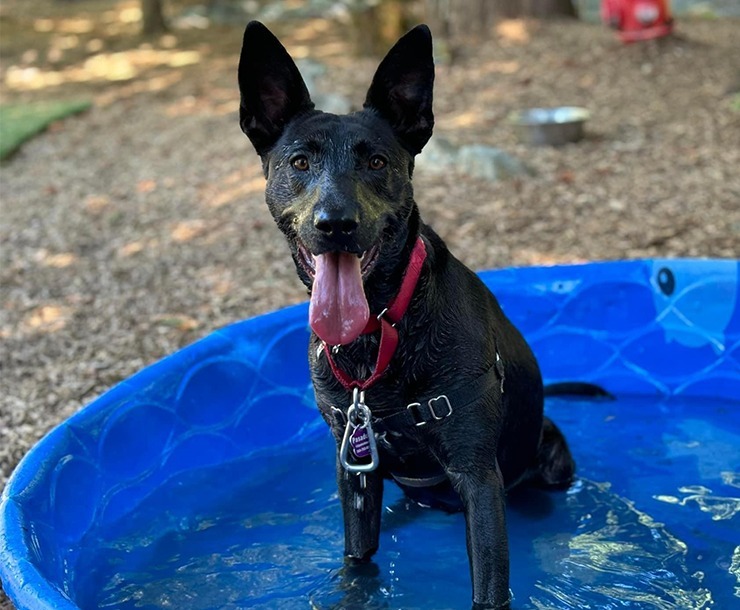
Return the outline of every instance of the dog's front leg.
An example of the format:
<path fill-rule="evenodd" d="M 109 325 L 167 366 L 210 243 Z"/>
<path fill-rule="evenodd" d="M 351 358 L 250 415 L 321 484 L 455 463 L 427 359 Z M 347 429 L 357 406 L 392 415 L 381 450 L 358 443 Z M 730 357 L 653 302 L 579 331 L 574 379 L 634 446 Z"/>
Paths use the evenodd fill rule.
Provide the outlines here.
<path fill-rule="evenodd" d="M 352 562 L 365 562 L 377 551 L 379 544 L 380 525 L 383 489 L 383 477 L 376 471 L 360 474 L 348 472 L 341 464 L 337 456 L 337 483 L 339 496 L 343 512 L 345 536 L 345 558 Z"/>
<path fill-rule="evenodd" d="M 458 469 L 453 465 L 447 469 L 450 480 L 460 496 L 463 503 L 466 522 L 466 537 L 473 588 L 473 610 L 494 609 L 506 609 L 510 608 L 509 579 L 509 556 L 505 517 L 505 502 L 503 478 L 496 462 L 494 467 L 487 468 L 476 465 L 475 469 Z"/>

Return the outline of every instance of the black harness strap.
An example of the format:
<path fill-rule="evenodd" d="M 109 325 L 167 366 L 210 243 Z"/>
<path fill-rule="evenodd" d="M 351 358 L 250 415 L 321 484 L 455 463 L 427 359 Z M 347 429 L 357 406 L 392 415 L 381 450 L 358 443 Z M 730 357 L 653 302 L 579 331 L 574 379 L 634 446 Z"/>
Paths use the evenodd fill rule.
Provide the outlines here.
<path fill-rule="evenodd" d="M 417 402 L 410 403 L 406 408 L 386 417 L 373 419 L 373 429 L 378 433 L 393 431 L 397 432 L 406 427 L 421 427 L 436 421 L 442 420 L 450 416 L 455 411 L 481 399 L 498 385 L 502 394 L 504 390 L 504 366 L 497 351 L 496 358 L 493 366 L 476 380 L 455 391 L 422 399 Z"/>
<path fill-rule="evenodd" d="M 382 418 L 372 417 L 372 431 L 382 444 L 390 445 L 388 435 L 399 436 L 404 429 L 426 426 L 442 420 L 452 415 L 455 410 L 463 408 L 479 400 L 498 386 L 502 395 L 504 391 L 505 371 L 500 355 L 497 349 L 494 363 L 487 371 L 472 382 L 454 391 L 422 399 L 409 405 L 393 414 Z M 446 474 L 440 467 L 438 471 L 423 477 L 409 477 L 394 473 L 389 474 L 402 486 L 412 488 L 426 488 L 435 486 L 447 480 Z M 342 410 L 332 406 L 332 417 L 335 426 L 347 426 L 347 414 Z"/>

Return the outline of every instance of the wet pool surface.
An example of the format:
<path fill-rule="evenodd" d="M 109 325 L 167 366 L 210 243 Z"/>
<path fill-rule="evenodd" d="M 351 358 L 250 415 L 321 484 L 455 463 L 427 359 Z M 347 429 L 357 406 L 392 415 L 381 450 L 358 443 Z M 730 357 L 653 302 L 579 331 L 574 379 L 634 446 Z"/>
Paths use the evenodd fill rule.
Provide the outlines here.
<path fill-rule="evenodd" d="M 456 609 L 469 607 L 471 594 L 462 514 L 451 515 L 409 504 L 394 484 L 386 483 L 381 546 L 373 564 L 349 571 L 342 568 L 342 521 L 335 490 L 333 442 L 323 431 L 277 456 L 268 449 L 246 459 L 188 472 L 169 480 L 125 518 L 87 534 L 75 565 L 72 595 L 81 608 L 154 609 L 322 608 Z M 613 401 L 548 400 L 547 412 L 565 432 L 577 461 L 579 480 L 568 492 L 550 493 L 521 490 L 510 495 L 507 514 L 511 557 L 511 585 L 515 609 L 690 609 L 740 607 L 740 407 L 738 403 L 678 398 L 649 400 L 623 397 Z"/>

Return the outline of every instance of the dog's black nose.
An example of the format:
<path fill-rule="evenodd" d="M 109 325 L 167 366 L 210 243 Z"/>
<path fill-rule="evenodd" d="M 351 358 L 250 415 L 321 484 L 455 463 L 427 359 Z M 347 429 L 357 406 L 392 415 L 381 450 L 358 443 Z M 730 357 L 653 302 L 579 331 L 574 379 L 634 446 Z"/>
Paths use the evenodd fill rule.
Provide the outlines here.
<path fill-rule="evenodd" d="M 356 215 L 345 209 L 320 209 L 315 211 L 314 216 L 314 225 L 316 229 L 328 236 L 336 237 L 353 235 L 356 231 L 359 225 Z"/>

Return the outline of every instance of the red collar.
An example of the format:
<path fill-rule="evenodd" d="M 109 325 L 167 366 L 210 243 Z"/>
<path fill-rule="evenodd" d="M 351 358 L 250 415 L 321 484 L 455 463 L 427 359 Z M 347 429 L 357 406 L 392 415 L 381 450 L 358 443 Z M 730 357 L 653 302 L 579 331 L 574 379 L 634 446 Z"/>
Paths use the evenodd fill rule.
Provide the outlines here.
<path fill-rule="evenodd" d="M 424 241 L 418 237 L 412 252 L 398 293 L 388 306 L 376 317 L 370 318 L 362 334 L 369 334 L 380 329 L 381 335 L 376 363 L 374 371 L 370 377 L 364 380 L 353 379 L 337 366 L 331 355 L 331 349 L 326 345 L 324 352 L 331 368 L 338 381 L 348 390 L 356 388 L 363 391 L 375 383 L 385 372 L 397 348 L 399 339 L 395 326 L 401 319 L 407 310 L 412 298 L 427 255 Z"/>

